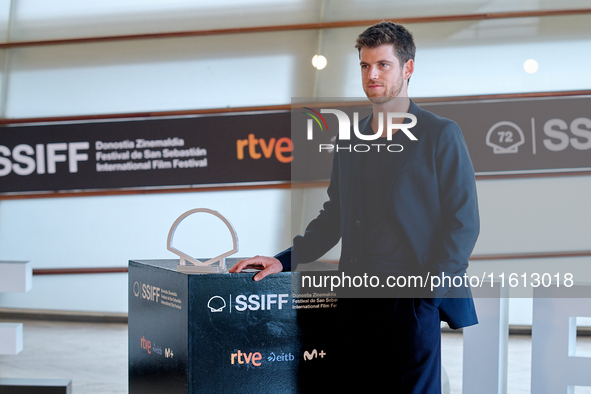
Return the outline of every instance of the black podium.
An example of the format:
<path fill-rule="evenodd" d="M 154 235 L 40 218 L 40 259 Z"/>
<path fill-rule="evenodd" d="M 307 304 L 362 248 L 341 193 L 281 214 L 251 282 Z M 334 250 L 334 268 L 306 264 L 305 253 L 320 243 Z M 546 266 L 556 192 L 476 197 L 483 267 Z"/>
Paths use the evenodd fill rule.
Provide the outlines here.
<path fill-rule="evenodd" d="M 228 274 L 189 274 L 177 272 L 178 260 L 129 261 L 129 393 L 292 393 L 321 391 L 322 387 L 338 377 L 338 362 L 335 358 L 335 332 L 339 331 L 337 315 L 338 301 L 329 294 L 309 294 L 304 298 L 292 292 L 292 279 L 300 273 L 282 273 L 268 277 L 258 283 L 253 281 L 253 273 Z M 241 259 L 227 259 L 229 267 Z"/>

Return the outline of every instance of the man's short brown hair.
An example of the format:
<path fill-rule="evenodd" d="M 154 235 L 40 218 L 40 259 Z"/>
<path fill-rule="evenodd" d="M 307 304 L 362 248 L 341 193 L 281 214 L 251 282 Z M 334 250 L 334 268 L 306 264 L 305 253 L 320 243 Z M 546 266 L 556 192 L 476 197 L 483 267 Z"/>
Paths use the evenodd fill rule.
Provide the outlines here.
<path fill-rule="evenodd" d="M 395 54 L 400 63 L 401 67 L 410 59 L 414 60 L 416 47 L 415 46 L 412 34 L 402 25 L 387 21 L 383 21 L 372 26 L 367 29 L 357 37 L 355 47 L 360 51 L 363 47 L 374 48 L 386 44 L 390 44 L 394 46 Z"/>

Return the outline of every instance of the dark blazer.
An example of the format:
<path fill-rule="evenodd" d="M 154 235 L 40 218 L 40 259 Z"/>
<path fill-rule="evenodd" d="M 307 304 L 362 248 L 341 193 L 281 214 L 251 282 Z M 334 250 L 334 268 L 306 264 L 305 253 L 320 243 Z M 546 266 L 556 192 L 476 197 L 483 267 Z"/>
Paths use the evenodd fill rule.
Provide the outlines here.
<path fill-rule="evenodd" d="M 400 164 L 396 170 L 386 200 L 391 202 L 385 213 L 392 224 L 411 248 L 423 274 L 455 276 L 463 276 L 479 233 L 479 220 L 474 170 L 461 130 L 456 123 L 421 109 L 411 101 L 409 111 L 417 117 L 417 125 L 410 130 L 419 140 L 410 142 L 400 154 L 404 155 Z M 303 236 L 297 236 L 293 241 L 293 247 L 282 252 L 276 256 L 282 263 L 286 272 L 298 264 L 316 260 L 329 250 L 342 238 L 342 246 L 339 269 L 345 271 L 358 271 L 361 262 L 363 221 L 360 166 L 361 153 L 335 150 L 330 184 L 327 191 L 329 198 L 317 218 L 310 222 Z M 439 306 L 441 319 L 448 322 L 452 329 L 477 324 L 477 319 L 469 287 L 437 287 L 431 295 L 434 303 Z M 360 121 L 360 131 L 370 121 L 370 117 Z M 352 132 L 351 144 L 368 142 L 355 139 Z"/>

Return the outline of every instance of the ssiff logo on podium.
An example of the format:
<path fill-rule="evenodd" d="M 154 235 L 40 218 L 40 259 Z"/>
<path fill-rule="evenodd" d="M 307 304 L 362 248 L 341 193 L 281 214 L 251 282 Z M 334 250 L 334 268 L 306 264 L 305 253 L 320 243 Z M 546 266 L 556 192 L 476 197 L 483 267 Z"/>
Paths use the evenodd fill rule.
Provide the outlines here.
<path fill-rule="evenodd" d="M 269 294 L 240 294 L 233 297 L 231 293 L 227 298 L 228 302 L 221 296 L 217 295 L 210 297 L 207 303 L 207 307 L 211 313 L 216 313 L 228 310 L 230 314 L 234 311 L 242 312 L 248 310 L 252 311 L 279 310 L 286 309 L 286 306 L 289 302 L 290 296 L 288 293 L 278 294 L 271 293 Z"/>

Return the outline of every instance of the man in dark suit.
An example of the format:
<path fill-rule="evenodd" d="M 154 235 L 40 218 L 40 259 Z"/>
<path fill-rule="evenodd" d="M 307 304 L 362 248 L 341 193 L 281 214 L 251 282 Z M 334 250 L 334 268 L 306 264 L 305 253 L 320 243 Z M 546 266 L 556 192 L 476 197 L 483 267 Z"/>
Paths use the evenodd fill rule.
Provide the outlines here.
<path fill-rule="evenodd" d="M 382 22 L 369 28 L 357 38 L 356 47 L 359 51 L 363 88 L 373 107 L 373 114 L 359 123 L 360 132 L 368 135 L 382 133 L 378 140 L 403 146 L 402 152 L 377 151 L 359 152 L 335 149 L 330 185 L 327 192 L 329 199 L 316 219 L 309 224 L 303 236 L 296 237 L 291 248 L 274 257 L 256 257 L 242 261 L 230 270 L 237 273 L 246 268 L 262 269 L 254 278 L 259 280 L 272 273 L 290 270 L 298 264 L 314 261 L 328 251 L 341 239 L 342 246 L 339 270 L 351 273 L 366 273 L 396 276 L 407 275 L 436 276 L 449 279 L 429 293 L 400 293 L 393 291 L 391 299 L 361 306 L 363 319 L 359 313 L 353 320 L 359 333 L 370 331 L 370 348 L 383 346 L 396 350 L 393 363 L 388 364 L 374 376 L 380 377 L 375 387 L 402 393 L 440 393 L 440 319 L 446 321 L 453 329 L 476 324 L 477 320 L 469 288 L 464 286 L 450 286 L 451 278 L 464 276 L 479 232 L 479 222 L 474 172 L 464 139 L 457 124 L 421 109 L 407 97 L 408 82 L 413 72 L 415 47 L 412 36 L 403 26 L 388 22 Z M 410 140 L 404 133 L 396 132 L 388 142 L 386 129 L 387 113 L 410 113 L 418 119 L 416 125 L 410 130 L 417 140 Z M 348 309 L 355 311 L 355 300 L 345 303 Z M 348 143 L 364 142 L 355 136 Z"/>

